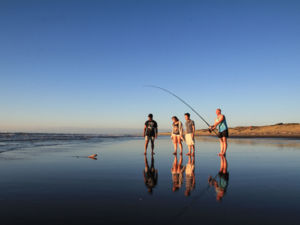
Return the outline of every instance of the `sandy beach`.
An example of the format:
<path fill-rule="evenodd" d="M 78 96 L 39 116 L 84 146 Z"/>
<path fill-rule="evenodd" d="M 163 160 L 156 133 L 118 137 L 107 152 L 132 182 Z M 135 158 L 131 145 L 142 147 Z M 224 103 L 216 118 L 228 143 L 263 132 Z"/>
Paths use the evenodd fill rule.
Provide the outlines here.
<path fill-rule="evenodd" d="M 170 171 L 176 161 L 182 161 L 182 168 L 188 168 L 190 160 L 188 156 L 172 155 L 173 149 L 171 141 L 168 137 L 159 137 L 156 143 L 155 155 L 143 155 L 144 138 L 117 138 L 79 139 L 56 140 L 56 136 L 44 135 L 42 140 L 36 140 L 34 145 L 26 144 L 24 140 L 19 142 L 18 148 L 8 149 L 0 154 L 0 208 L 3 215 L 1 220 L 4 225 L 33 224 L 59 224 L 80 225 L 84 223 L 89 225 L 100 224 L 182 224 L 187 221 L 191 224 L 227 224 L 255 224 L 259 220 L 266 224 L 278 225 L 285 224 L 297 224 L 299 207 L 297 203 L 300 182 L 296 178 L 299 172 L 299 140 L 261 139 L 231 139 L 227 157 L 227 174 L 225 178 L 219 175 L 221 158 L 217 156 L 219 145 L 217 138 L 196 137 L 196 150 L 193 177 L 185 170 L 177 176 Z M 208 180 L 211 175 L 218 183 L 222 181 L 222 189 L 209 185 Z M 98 154 L 98 161 L 86 157 L 91 154 Z M 188 149 L 184 144 L 184 154 Z M 157 175 L 153 177 L 154 170 Z"/>
<path fill-rule="evenodd" d="M 222 0 L 180 1 L 167 0 L 127 1 L 122 0 L 106 1 L 2 0 L 0 4 L 0 78 L 0 199 L 1 225 L 173 225 L 300 225 L 300 121 L 299 117 L 300 55 L 300 1 L 226 1 Z"/>
<path fill-rule="evenodd" d="M 300 139 L 300 124 L 298 123 L 290 123 L 286 124 L 280 123 L 279 124 L 263 126 L 238 126 L 240 127 L 229 128 L 229 134 L 231 138 L 293 138 Z M 214 133 L 209 133 L 207 129 L 196 130 L 196 136 L 214 136 Z M 160 133 L 160 135 L 170 135 L 170 133 Z"/>

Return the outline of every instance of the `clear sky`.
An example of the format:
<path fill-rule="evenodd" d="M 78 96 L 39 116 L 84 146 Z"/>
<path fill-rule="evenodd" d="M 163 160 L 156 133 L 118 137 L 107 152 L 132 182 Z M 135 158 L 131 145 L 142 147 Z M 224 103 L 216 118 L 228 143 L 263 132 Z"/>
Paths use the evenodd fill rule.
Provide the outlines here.
<path fill-rule="evenodd" d="M 147 114 L 152 112 L 161 129 L 169 129 L 171 124 L 170 116 L 176 115 L 183 120 L 183 113 L 191 111 L 174 98 L 158 90 L 142 87 L 148 84 L 158 85 L 170 89 L 187 101 L 209 122 L 213 122 L 216 107 L 221 107 L 230 126 L 271 124 L 282 122 L 299 122 L 300 50 L 300 1 L 226 0 L 215 1 L 161 0 L 111 1 L 47 0 L 0 0 L 0 131 L 108 132 L 124 132 L 125 130 L 142 128 Z M 198 128 L 204 128 L 205 124 L 192 114 Z"/>

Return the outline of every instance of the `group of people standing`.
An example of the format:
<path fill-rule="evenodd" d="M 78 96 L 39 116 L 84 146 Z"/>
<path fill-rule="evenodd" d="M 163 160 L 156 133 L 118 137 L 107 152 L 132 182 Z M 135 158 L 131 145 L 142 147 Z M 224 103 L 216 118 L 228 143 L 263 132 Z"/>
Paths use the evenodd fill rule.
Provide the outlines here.
<path fill-rule="evenodd" d="M 186 155 L 191 155 L 191 153 L 195 154 L 195 144 L 194 140 L 195 132 L 195 125 L 194 121 L 190 119 L 190 115 L 189 113 L 185 113 L 185 117 L 186 123 L 185 122 L 186 129 L 185 136 L 184 133 L 183 126 L 181 121 L 175 116 L 172 117 L 172 122 L 173 120 L 172 127 L 171 138 L 173 141 L 174 146 L 174 150 L 173 154 L 177 154 L 177 147 L 179 144 L 180 150 L 181 155 L 182 153 L 183 148 L 182 145 L 182 141 L 185 141 L 188 147 L 189 151 Z"/>
<path fill-rule="evenodd" d="M 189 113 L 184 113 L 185 123 L 185 130 L 183 124 L 176 115 L 172 117 L 172 126 L 171 137 L 174 147 L 174 160 L 171 168 L 172 180 L 172 191 L 176 191 L 180 189 L 183 183 L 184 175 L 185 172 L 185 181 L 186 187 L 184 192 L 186 196 L 189 196 L 191 192 L 195 187 L 195 133 L 195 123 L 191 118 Z M 209 131 L 214 133 L 219 137 L 221 150 L 219 154 L 221 162 L 219 173 L 214 177 L 210 176 L 208 182 L 211 187 L 214 187 L 217 194 L 217 200 L 219 201 L 224 197 L 228 184 L 229 175 L 227 171 L 227 163 L 226 156 L 228 132 L 228 128 L 225 116 L 221 113 L 221 109 L 216 110 L 217 117 L 214 123 L 214 125 L 209 127 Z M 157 139 L 158 133 L 158 123 L 153 119 L 153 115 L 149 113 L 148 119 L 145 123 L 144 129 L 145 145 L 145 160 L 144 181 L 149 193 L 152 193 L 152 189 L 156 186 L 158 178 L 158 171 L 154 166 L 154 147 L 155 139 Z M 183 147 L 182 142 L 185 142 L 188 148 L 188 153 L 186 154 L 189 158 L 187 163 L 183 166 Z M 151 165 L 150 167 L 146 156 L 149 143 L 151 143 L 151 148 L 152 152 L 151 157 Z M 177 155 L 178 145 L 180 150 L 179 161 Z M 218 131 L 215 130 L 217 127 Z"/>
<path fill-rule="evenodd" d="M 185 133 L 184 131 L 182 122 L 175 116 L 172 117 L 172 128 L 171 137 L 174 146 L 174 150 L 173 154 L 177 154 L 178 145 L 180 149 L 180 154 L 182 154 L 183 152 L 182 140 L 186 143 L 188 147 L 188 152 L 186 155 L 195 155 L 195 124 L 193 120 L 191 120 L 189 113 L 185 113 L 184 116 L 186 121 L 185 124 Z M 221 108 L 216 110 L 217 117 L 215 121 L 214 125 L 209 127 L 209 132 L 213 131 L 218 135 L 220 141 L 220 145 L 221 149 L 219 155 L 221 156 L 226 154 L 228 133 L 228 128 L 225 116 L 221 112 Z M 145 123 L 144 129 L 145 145 L 145 153 L 146 155 L 149 142 L 151 142 L 151 150 L 154 155 L 154 142 L 158 135 L 158 127 L 157 122 L 153 119 L 153 115 L 149 113 L 148 119 Z M 218 128 L 218 133 L 216 133 L 214 129 Z"/>

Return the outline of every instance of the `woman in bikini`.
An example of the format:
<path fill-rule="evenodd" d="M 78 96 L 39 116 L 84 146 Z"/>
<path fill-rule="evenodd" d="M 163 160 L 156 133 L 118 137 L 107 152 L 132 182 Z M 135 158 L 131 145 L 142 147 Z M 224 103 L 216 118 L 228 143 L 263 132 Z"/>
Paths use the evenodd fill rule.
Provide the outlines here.
<path fill-rule="evenodd" d="M 183 132 L 183 128 L 182 124 L 176 116 L 173 116 L 172 119 L 173 122 L 172 127 L 171 140 L 172 138 L 174 146 L 174 150 L 173 154 L 177 154 L 177 149 L 179 144 L 180 151 L 180 154 L 182 154 L 183 147 L 182 146 Z"/>

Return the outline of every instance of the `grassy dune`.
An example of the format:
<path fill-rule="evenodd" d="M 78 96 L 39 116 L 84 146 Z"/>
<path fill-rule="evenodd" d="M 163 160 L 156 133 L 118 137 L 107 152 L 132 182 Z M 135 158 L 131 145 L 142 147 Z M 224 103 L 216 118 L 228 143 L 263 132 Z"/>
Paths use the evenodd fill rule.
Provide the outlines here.
<path fill-rule="evenodd" d="M 279 124 L 263 126 L 251 126 L 239 127 L 229 128 L 229 133 L 230 137 L 243 137 L 248 138 L 253 137 L 264 137 L 285 138 L 300 138 L 300 124 L 298 123 L 293 123 L 285 124 L 281 123 Z M 203 129 L 201 130 L 197 130 L 196 132 L 196 136 L 209 136 L 213 135 L 209 133 L 207 129 Z M 170 133 L 161 133 L 161 135 L 170 135 Z"/>

